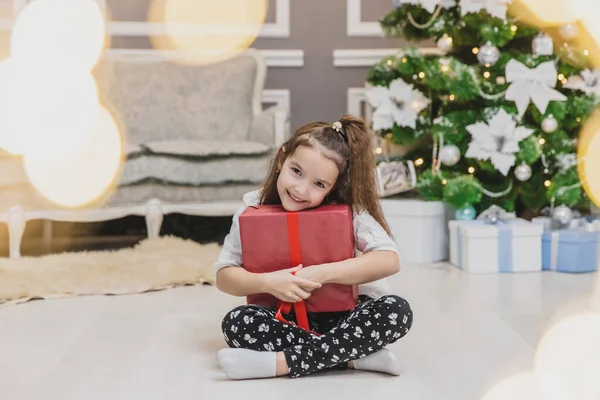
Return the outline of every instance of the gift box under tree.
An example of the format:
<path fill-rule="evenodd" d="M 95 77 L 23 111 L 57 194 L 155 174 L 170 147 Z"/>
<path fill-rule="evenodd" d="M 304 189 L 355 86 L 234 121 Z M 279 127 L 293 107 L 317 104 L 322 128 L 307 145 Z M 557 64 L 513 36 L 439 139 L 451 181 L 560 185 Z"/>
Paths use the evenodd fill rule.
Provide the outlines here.
<path fill-rule="evenodd" d="M 542 239 L 542 266 L 543 270 L 573 273 L 581 273 L 597 271 L 600 260 L 600 220 L 588 221 L 584 218 L 578 218 L 574 219 L 564 226 L 564 229 L 556 229 L 559 224 L 553 224 L 554 221 L 548 217 L 540 217 L 534 219 L 534 223 L 544 226 L 545 230 Z"/>
<path fill-rule="evenodd" d="M 596 271 L 598 268 L 598 232 L 591 232 L 580 229 L 563 229 L 544 232 L 542 242 L 542 260 L 543 270 L 550 270 L 562 272 L 579 273 Z"/>
<path fill-rule="evenodd" d="M 484 220 L 464 221 L 453 220 L 449 222 L 450 250 L 450 260 L 452 264 L 470 273 L 532 272 L 542 271 L 541 250 L 541 238 L 543 231 L 543 227 L 521 219 L 512 220 L 498 220 L 494 222 Z"/>

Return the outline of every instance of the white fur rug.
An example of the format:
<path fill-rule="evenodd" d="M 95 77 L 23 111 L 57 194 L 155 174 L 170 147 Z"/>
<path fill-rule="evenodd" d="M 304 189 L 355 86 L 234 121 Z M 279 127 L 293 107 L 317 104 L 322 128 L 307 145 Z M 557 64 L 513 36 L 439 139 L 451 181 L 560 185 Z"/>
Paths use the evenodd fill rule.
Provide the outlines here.
<path fill-rule="evenodd" d="M 134 247 L 120 250 L 54 254 L 40 257 L 27 257 L 19 259 L 0 258 L 0 306 L 25 302 L 34 299 L 45 299 L 89 295 L 115 295 L 132 294 L 187 285 L 211 284 L 215 282 L 213 267 L 221 248 L 216 244 L 202 245 L 192 241 L 173 237 L 161 237 L 156 239 L 146 239 Z"/>

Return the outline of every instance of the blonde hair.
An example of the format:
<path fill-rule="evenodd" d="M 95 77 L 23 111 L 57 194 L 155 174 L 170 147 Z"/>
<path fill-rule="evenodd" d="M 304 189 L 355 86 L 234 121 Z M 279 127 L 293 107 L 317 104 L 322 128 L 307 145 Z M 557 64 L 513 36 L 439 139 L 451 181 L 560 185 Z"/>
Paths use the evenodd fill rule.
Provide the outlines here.
<path fill-rule="evenodd" d="M 331 203 L 342 203 L 352 205 L 359 213 L 366 210 L 384 229 L 391 237 L 391 232 L 382 212 L 377 192 L 374 172 L 375 162 L 372 150 L 372 142 L 373 136 L 364 120 L 350 115 L 343 115 L 339 120 L 341 127 L 334 128 L 331 123 L 321 122 L 313 122 L 301 127 L 282 145 L 270 166 L 268 175 L 261 192 L 260 204 L 282 204 L 277 189 L 277 182 L 280 170 L 287 158 L 293 154 L 299 146 L 305 146 L 321 150 L 323 155 L 335 162 L 340 172 L 337 181 L 325 201 Z"/>

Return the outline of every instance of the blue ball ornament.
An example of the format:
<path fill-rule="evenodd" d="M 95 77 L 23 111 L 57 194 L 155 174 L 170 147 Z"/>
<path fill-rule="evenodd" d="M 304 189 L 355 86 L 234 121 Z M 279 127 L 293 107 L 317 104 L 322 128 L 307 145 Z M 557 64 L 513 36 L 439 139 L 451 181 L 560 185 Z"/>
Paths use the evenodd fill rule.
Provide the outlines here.
<path fill-rule="evenodd" d="M 471 205 L 470 204 L 466 206 L 455 210 L 454 215 L 454 216 L 456 220 L 467 221 L 474 220 L 476 217 L 476 212 L 475 208 Z"/>

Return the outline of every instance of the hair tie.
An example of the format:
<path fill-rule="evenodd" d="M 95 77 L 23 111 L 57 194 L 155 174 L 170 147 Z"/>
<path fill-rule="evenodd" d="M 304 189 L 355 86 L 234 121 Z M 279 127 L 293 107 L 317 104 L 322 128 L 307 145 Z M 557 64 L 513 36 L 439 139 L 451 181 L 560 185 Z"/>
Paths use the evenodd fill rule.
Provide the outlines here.
<path fill-rule="evenodd" d="M 349 144 L 347 135 L 344 132 L 342 123 L 339 121 L 337 121 L 332 124 L 332 129 L 333 129 L 340 134 L 346 143 Z"/>

